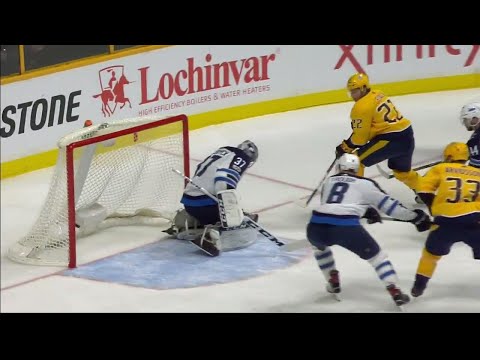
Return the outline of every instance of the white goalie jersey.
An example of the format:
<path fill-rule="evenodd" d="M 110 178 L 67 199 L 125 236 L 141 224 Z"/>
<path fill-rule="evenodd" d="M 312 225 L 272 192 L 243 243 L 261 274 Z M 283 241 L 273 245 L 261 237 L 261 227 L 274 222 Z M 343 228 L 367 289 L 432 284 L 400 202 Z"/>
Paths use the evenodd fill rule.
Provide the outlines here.
<path fill-rule="evenodd" d="M 328 178 L 322 188 L 320 204 L 314 207 L 312 222 L 339 225 L 354 225 L 359 224 L 359 220 L 365 213 L 369 207 L 373 207 L 386 214 L 392 217 L 400 220 L 409 221 L 416 217 L 416 213 L 406 208 L 397 200 L 393 198 L 383 191 L 376 182 L 370 179 L 346 173 L 340 173 Z"/>
<path fill-rule="evenodd" d="M 203 188 L 209 193 L 217 197 L 220 222 L 220 228 L 211 228 L 209 233 L 217 248 L 222 251 L 235 250 L 249 246 L 257 240 L 257 231 L 244 223 L 244 214 L 238 201 L 235 190 L 245 171 L 250 165 L 252 161 L 244 151 L 236 147 L 225 146 L 217 150 L 198 165 L 192 180 L 197 186 Z M 217 202 L 189 182 L 185 189 L 181 202 L 185 207 L 194 208 L 199 208 L 207 206 L 217 206 Z M 203 221 L 212 221 L 207 219 Z"/>
<path fill-rule="evenodd" d="M 194 176 L 192 179 L 194 183 L 208 191 L 211 194 L 216 195 L 221 191 L 229 189 L 236 189 L 239 182 L 243 174 L 250 164 L 251 160 L 242 150 L 235 147 L 228 146 L 220 148 L 216 151 L 197 166 Z M 185 206 L 201 206 L 216 205 L 215 201 L 207 196 L 195 186 L 188 184 L 185 189 L 183 197 L 181 201 Z"/>

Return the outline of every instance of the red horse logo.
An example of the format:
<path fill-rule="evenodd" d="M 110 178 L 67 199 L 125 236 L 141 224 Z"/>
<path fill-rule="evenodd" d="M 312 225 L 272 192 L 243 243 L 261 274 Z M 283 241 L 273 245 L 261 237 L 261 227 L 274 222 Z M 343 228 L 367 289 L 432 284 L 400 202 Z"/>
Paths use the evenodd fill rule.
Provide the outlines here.
<path fill-rule="evenodd" d="M 129 98 L 125 97 L 124 86 L 131 83 L 126 77 L 124 73 L 124 65 L 116 65 L 99 70 L 99 78 L 101 89 L 101 93 L 92 96 L 95 98 L 101 97 L 102 105 L 101 109 L 104 116 L 105 117 L 113 115 L 116 109 L 118 104 L 120 104 L 120 110 L 128 103 L 129 107 L 132 108 Z"/>

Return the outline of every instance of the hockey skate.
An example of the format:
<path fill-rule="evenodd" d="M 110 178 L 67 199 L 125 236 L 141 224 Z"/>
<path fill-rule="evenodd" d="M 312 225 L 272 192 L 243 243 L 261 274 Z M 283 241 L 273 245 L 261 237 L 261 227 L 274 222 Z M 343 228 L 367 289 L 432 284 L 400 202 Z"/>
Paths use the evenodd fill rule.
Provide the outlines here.
<path fill-rule="evenodd" d="M 400 307 L 401 306 L 406 304 L 409 303 L 410 299 L 408 295 L 402 293 L 400 289 L 395 286 L 395 284 L 391 284 L 387 286 L 387 290 L 390 294 L 396 305 Z"/>
<path fill-rule="evenodd" d="M 412 288 L 411 290 L 411 294 L 413 297 L 417 297 L 422 296 L 427 286 L 428 278 L 419 274 L 417 274 Z"/>
<path fill-rule="evenodd" d="M 173 238 L 178 237 L 179 234 L 183 234 L 183 238 L 181 237 L 182 240 L 186 239 L 191 240 L 184 236 L 190 233 L 195 234 L 195 232 L 203 231 L 204 226 L 200 224 L 197 220 L 187 213 L 184 209 L 179 209 L 176 213 L 172 221 L 171 227 L 161 231 L 169 235 Z"/>
<path fill-rule="evenodd" d="M 326 288 L 327 292 L 328 292 L 333 295 L 336 300 L 340 301 L 339 295 L 338 295 L 341 291 L 340 283 L 339 274 L 338 270 L 331 270 L 330 273 L 330 278 L 327 283 Z"/>
<path fill-rule="evenodd" d="M 165 233 L 166 233 L 171 236 L 174 237 L 179 233 L 178 229 L 174 226 L 176 225 L 172 225 L 170 228 L 163 230 L 161 231 Z"/>
<path fill-rule="evenodd" d="M 425 288 L 420 288 L 422 287 L 416 286 L 414 285 L 411 290 L 411 295 L 414 297 L 418 297 L 422 295 L 423 295 Z"/>
<path fill-rule="evenodd" d="M 340 293 L 341 291 L 339 276 L 339 274 L 338 270 L 331 270 L 330 273 L 330 278 L 328 281 L 326 288 L 329 293 Z"/>
<path fill-rule="evenodd" d="M 202 234 L 197 236 L 194 240 L 188 241 L 210 256 L 215 257 L 220 255 L 220 251 L 215 244 L 214 241 L 211 236 L 211 227 L 206 227 Z"/>

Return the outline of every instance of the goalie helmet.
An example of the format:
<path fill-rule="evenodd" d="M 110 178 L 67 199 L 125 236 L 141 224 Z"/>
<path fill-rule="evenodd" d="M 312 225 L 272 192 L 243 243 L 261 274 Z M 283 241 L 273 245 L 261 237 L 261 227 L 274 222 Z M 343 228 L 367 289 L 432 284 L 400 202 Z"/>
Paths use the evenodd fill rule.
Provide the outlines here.
<path fill-rule="evenodd" d="M 251 141 L 249 140 L 244 140 L 239 146 L 238 144 L 238 148 L 242 150 L 251 160 L 249 167 L 253 165 L 256 161 L 258 158 L 258 149 L 256 145 Z"/>
<path fill-rule="evenodd" d="M 444 150 L 444 161 L 447 162 L 452 162 L 459 161 L 466 162 L 469 158 L 469 152 L 468 147 L 465 143 L 457 142 L 453 142 L 449 144 L 448 144 Z"/>
<path fill-rule="evenodd" d="M 460 117 L 461 123 L 466 127 L 468 131 L 472 131 L 479 126 L 480 122 L 480 103 L 471 103 L 462 107 Z"/>
<path fill-rule="evenodd" d="M 354 154 L 349 154 L 347 153 L 342 155 L 339 159 L 337 165 L 339 173 L 340 172 L 345 171 L 349 171 L 358 172 L 358 170 L 360 166 L 360 160 L 358 156 Z"/>

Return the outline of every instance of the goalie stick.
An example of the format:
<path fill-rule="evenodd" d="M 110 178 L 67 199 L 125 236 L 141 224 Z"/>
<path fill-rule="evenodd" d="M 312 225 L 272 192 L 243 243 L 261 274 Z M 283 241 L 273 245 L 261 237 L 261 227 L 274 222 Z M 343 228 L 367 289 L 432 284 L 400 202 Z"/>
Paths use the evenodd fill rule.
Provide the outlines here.
<path fill-rule="evenodd" d="M 380 174 L 384 177 L 388 179 L 390 179 L 394 178 L 394 175 L 389 173 L 382 168 L 379 164 L 376 164 L 376 166 Z M 411 169 L 414 171 L 422 170 L 439 164 L 443 162 L 444 161 L 437 161 L 430 163 Z"/>
<path fill-rule="evenodd" d="M 272 234 L 270 233 L 254 221 L 246 216 L 243 218 L 247 225 L 256 230 L 265 237 L 276 245 L 280 247 L 284 246 L 285 244 Z M 181 176 L 198 189 L 213 200 L 218 203 L 218 199 L 204 188 L 198 185 L 191 179 L 178 170 L 174 169 L 171 170 Z"/>

